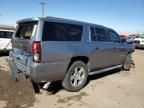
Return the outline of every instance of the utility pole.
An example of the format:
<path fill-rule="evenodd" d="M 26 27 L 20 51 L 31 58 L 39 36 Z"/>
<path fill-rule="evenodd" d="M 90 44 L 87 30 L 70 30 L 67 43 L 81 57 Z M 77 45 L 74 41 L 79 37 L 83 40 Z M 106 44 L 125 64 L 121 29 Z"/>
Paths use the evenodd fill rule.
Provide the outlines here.
<path fill-rule="evenodd" d="M 43 1 L 45 0 L 41 0 L 40 3 L 40 4 L 42 8 L 42 17 L 44 17 L 44 10 L 45 12 L 44 8 L 45 4 L 46 6 L 46 2 Z"/>

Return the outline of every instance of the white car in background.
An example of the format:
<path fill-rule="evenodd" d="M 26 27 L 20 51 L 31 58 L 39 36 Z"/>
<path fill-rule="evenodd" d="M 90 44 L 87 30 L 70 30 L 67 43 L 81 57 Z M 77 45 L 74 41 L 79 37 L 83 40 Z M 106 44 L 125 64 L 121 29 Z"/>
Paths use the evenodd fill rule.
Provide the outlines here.
<path fill-rule="evenodd" d="M 14 32 L 13 30 L 8 30 L 0 29 L 0 53 L 3 52 L 7 52 L 11 50 L 12 48 L 11 39 Z"/>
<path fill-rule="evenodd" d="M 136 48 L 144 48 L 144 35 L 139 35 L 141 36 L 137 36 L 134 40 L 134 43 Z"/>

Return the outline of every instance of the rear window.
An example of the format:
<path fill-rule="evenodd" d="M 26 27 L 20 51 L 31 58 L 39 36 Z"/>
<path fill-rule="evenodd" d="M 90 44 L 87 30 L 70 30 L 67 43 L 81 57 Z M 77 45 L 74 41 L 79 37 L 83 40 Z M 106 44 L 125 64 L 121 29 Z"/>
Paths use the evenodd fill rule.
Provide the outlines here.
<path fill-rule="evenodd" d="M 33 29 L 36 29 L 37 25 L 37 22 L 28 22 L 26 23 L 20 23 L 19 26 L 18 30 L 15 37 L 19 38 L 30 39 L 33 35 L 35 30 Z"/>
<path fill-rule="evenodd" d="M 45 41 L 80 41 L 82 36 L 83 28 L 84 27 L 80 25 L 70 24 L 65 23 L 49 22 L 45 22 L 44 24 L 43 35 L 42 40 Z"/>
<path fill-rule="evenodd" d="M 12 38 L 13 32 L 7 31 L 0 31 L 0 38 Z"/>

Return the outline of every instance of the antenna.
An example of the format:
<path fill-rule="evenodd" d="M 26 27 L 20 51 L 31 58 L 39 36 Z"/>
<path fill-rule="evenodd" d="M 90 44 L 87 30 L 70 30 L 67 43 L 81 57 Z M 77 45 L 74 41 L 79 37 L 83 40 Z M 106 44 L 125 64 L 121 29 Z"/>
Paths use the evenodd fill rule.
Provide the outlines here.
<path fill-rule="evenodd" d="M 42 17 L 44 17 L 44 7 L 46 4 L 47 3 L 43 1 L 45 0 L 42 0 L 39 2 L 42 8 Z"/>

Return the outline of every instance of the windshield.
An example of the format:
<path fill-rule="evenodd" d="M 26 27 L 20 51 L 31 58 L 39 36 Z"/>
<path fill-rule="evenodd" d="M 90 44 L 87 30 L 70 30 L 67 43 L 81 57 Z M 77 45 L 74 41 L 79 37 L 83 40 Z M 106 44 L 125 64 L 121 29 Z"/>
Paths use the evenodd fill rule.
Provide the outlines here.
<path fill-rule="evenodd" d="M 30 39 L 34 34 L 34 32 L 37 26 L 37 22 L 28 22 L 24 23 L 20 23 L 18 29 L 18 30 L 15 37 L 20 38 L 26 39 Z"/>

